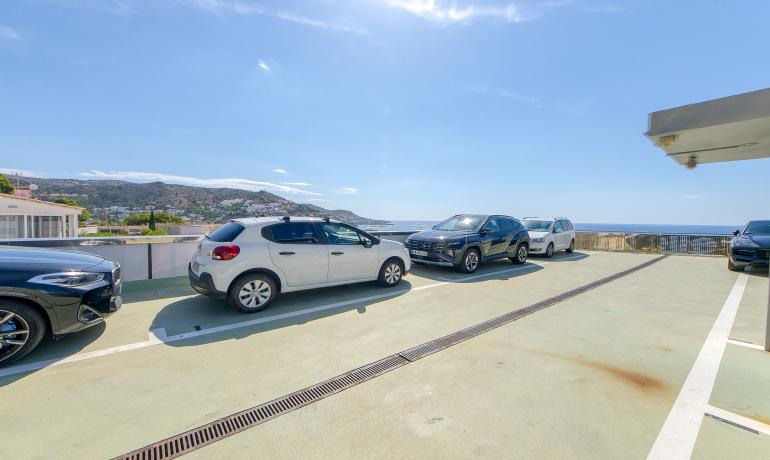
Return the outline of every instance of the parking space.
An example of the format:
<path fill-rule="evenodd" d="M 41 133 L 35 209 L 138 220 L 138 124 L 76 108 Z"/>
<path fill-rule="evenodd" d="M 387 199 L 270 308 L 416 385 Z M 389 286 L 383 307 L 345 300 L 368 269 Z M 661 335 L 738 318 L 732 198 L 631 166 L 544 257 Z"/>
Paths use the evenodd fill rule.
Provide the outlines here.
<path fill-rule="evenodd" d="M 0 376 L 0 397 L 6 417 L 0 418 L 0 430 L 8 441 L 0 445 L 0 454 L 37 458 L 117 455 L 318 382 L 380 358 L 651 260 L 655 256 L 607 253 L 588 253 L 534 260 L 522 267 L 505 262 L 489 264 L 470 277 L 431 267 L 416 267 L 403 285 L 389 291 L 367 284 L 286 295 L 264 313 L 242 315 L 219 301 L 194 296 L 182 280 L 156 281 L 130 286 L 124 308 L 102 329 L 49 344 Z M 612 458 L 646 456 L 737 275 L 724 269 L 723 259 L 670 257 L 653 266 L 502 327 L 191 454 L 202 458 L 243 456 L 245 451 L 280 457 L 460 457 L 517 454 L 550 458 L 569 456 Z M 725 361 L 746 373 L 741 379 L 748 381 L 759 376 L 741 359 L 732 360 L 730 348 Z M 733 394 L 729 380 L 719 381 L 714 394 Z M 89 429 L 106 426 L 110 432 L 92 436 Z M 30 440 L 34 432 L 46 432 L 44 439 Z M 718 401 L 730 409 L 737 405 L 723 398 Z M 33 369 L 39 361 L 62 360 Z M 753 300 L 751 280 L 745 299 Z"/>

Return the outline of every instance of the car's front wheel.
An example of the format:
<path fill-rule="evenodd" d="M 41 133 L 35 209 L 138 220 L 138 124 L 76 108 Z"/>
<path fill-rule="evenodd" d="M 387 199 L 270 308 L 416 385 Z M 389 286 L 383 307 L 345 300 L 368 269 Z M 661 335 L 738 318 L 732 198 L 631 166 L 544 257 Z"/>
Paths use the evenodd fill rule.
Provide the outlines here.
<path fill-rule="evenodd" d="M 547 248 L 545 253 L 545 257 L 547 258 L 551 258 L 554 256 L 555 248 L 553 243 L 550 243 Z"/>
<path fill-rule="evenodd" d="M 31 352 L 40 342 L 43 338 L 46 330 L 46 322 L 42 315 L 34 308 L 26 304 L 10 300 L 0 300 L 0 365 L 6 364 L 19 359 Z"/>
<path fill-rule="evenodd" d="M 377 281 L 380 286 L 391 287 L 397 285 L 402 280 L 404 272 L 404 267 L 402 262 L 397 259 L 389 259 L 381 267 Z"/>
<path fill-rule="evenodd" d="M 464 273 L 471 273 L 475 272 L 478 267 L 480 263 L 480 254 L 476 248 L 470 248 L 464 253 L 459 266 L 458 267 L 459 270 Z"/>
<path fill-rule="evenodd" d="M 728 258 L 728 269 L 731 271 L 744 271 L 742 270 L 744 269 L 740 268 L 733 263 L 733 261 Z"/>
<path fill-rule="evenodd" d="M 528 248 L 525 244 L 521 244 L 518 248 L 515 256 L 509 259 L 515 264 L 523 264 L 526 262 L 528 255 Z"/>
<path fill-rule="evenodd" d="M 275 298 L 278 294 L 276 283 L 271 276 L 260 273 L 246 275 L 238 279 L 230 290 L 228 297 L 229 303 L 236 308 L 243 312 L 252 313 L 264 310 Z"/>

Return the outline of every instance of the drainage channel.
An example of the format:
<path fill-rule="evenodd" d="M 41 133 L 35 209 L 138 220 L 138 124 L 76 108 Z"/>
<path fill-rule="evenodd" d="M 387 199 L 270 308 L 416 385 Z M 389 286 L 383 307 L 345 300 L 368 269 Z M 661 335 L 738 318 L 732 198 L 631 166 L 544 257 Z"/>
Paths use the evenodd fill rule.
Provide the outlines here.
<path fill-rule="evenodd" d="M 564 301 L 648 267 L 664 259 L 667 254 L 590 283 L 453 333 L 389 356 L 332 378 L 262 404 L 228 416 L 114 458 L 125 460 L 160 460 L 173 459 L 280 416 L 345 390 L 454 345 Z"/>

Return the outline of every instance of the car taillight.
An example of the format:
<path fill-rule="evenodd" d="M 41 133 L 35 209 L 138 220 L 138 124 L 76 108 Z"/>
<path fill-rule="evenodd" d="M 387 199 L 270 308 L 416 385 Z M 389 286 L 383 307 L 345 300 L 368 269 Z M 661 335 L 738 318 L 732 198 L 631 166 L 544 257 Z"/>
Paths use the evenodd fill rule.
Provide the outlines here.
<path fill-rule="evenodd" d="M 236 257 L 240 252 L 239 246 L 235 245 L 218 246 L 213 250 L 211 255 L 212 259 L 217 260 L 230 260 Z"/>

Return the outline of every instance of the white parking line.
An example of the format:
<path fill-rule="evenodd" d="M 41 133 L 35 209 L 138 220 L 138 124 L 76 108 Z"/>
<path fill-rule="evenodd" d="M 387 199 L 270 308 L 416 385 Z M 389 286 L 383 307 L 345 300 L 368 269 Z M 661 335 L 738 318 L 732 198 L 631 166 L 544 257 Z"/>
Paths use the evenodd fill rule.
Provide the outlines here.
<path fill-rule="evenodd" d="M 680 391 L 678 396 L 668 415 L 648 456 L 648 460 L 667 459 L 690 459 L 712 391 L 729 335 L 746 287 L 748 276 L 741 273 L 734 284 Z"/>
<path fill-rule="evenodd" d="M 440 282 L 414 288 L 407 290 L 389 291 L 385 293 L 293 311 L 215 327 L 168 336 L 164 328 L 150 329 L 148 340 L 94 351 L 75 354 L 67 357 L 36 362 L 0 369 L 0 377 L 4 377 L 33 371 L 48 367 L 87 360 L 123 352 L 209 335 L 251 326 L 268 323 L 356 304 L 370 302 L 433 288 L 449 285 L 453 282 L 460 282 L 483 278 L 505 273 L 520 271 L 531 268 L 533 266 L 526 266 L 475 275 L 464 276 L 452 279 L 442 277 Z M 547 262 L 541 262 L 545 265 L 564 260 L 573 260 L 584 256 L 575 256 L 568 258 L 563 258 Z"/>
<path fill-rule="evenodd" d="M 753 349 L 764 351 L 764 347 L 760 345 L 752 343 L 740 341 L 738 340 L 728 339 L 728 343 L 735 345 Z"/>
<path fill-rule="evenodd" d="M 764 423 L 723 409 L 708 405 L 706 409 L 706 413 L 751 429 L 766 435 L 770 435 L 770 425 Z"/>

